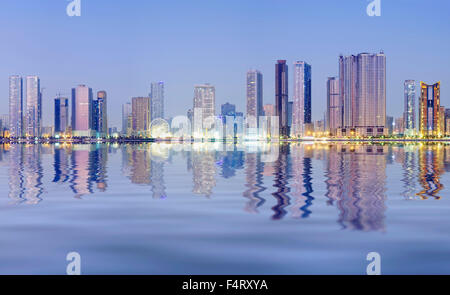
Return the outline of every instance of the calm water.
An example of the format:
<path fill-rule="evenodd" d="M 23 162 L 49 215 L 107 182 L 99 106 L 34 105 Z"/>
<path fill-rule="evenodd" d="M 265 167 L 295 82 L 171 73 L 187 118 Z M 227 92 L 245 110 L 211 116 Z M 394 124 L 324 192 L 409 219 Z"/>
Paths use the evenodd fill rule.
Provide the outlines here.
<path fill-rule="evenodd" d="M 381 253 L 383 274 L 450 274 L 450 145 L 396 145 L 324 144 L 248 145 L 196 144 L 192 145 L 162 144 L 118 145 L 15 145 L 0 147 L 0 274 L 65 274 L 67 253 L 75 251 L 81 254 L 83 274 L 366 274 L 366 254 L 373 251 Z"/>

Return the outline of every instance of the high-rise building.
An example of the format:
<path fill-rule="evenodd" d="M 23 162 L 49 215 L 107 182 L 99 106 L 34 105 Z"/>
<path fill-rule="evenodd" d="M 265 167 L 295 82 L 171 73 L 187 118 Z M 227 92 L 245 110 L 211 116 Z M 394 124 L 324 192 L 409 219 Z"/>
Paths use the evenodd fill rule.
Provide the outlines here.
<path fill-rule="evenodd" d="M 446 132 L 446 136 L 450 136 L 450 108 L 449 108 L 445 110 L 445 121 L 446 129 L 445 127 Z"/>
<path fill-rule="evenodd" d="M 292 132 L 293 118 L 294 102 L 290 101 L 288 103 L 288 112 L 287 117 L 289 130 L 291 130 Z"/>
<path fill-rule="evenodd" d="M 92 114 L 93 94 L 92 89 L 84 85 L 80 85 L 72 89 L 72 124 L 73 135 L 81 137 L 88 136 L 92 136 L 93 123 L 92 120 Z"/>
<path fill-rule="evenodd" d="M 388 129 L 387 133 L 389 134 L 387 135 L 392 135 L 394 131 L 394 118 L 391 116 L 386 116 L 386 128 Z"/>
<path fill-rule="evenodd" d="M 54 130 L 56 134 L 63 133 L 67 131 L 69 115 L 68 110 L 69 112 L 69 107 L 68 98 L 62 97 L 57 97 L 56 99 L 55 97 L 54 122 L 54 126 L 55 130 Z"/>
<path fill-rule="evenodd" d="M 150 103 L 150 97 L 132 97 L 132 127 L 134 136 L 143 137 L 148 137 L 150 134 L 150 118 L 151 114 L 150 112 L 151 108 Z"/>
<path fill-rule="evenodd" d="M 130 103 L 126 103 L 122 105 L 122 135 L 129 135 L 131 134 L 132 124 L 132 104 Z"/>
<path fill-rule="evenodd" d="M 10 130 L 10 136 L 14 138 L 18 138 L 23 136 L 24 132 L 23 119 L 23 79 L 19 76 L 15 75 L 9 77 L 9 102 Z"/>
<path fill-rule="evenodd" d="M 7 114 L 4 114 L 0 115 L 0 129 L 1 135 L 3 135 L 3 131 L 8 130 L 9 130 L 10 126 L 9 119 L 9 115 Z"/>
<path fill-rule="evenodd" d="M 445 121 L 445 108 L 444 106 L 440 106 L 439 117 L 439 124 L 440 136 L 445 135 L 446 122 Z"/>
<path fill-rule="evenodd" d="M 419 107 L 419 130 L 421 136 L 431 136 L 435 137 L 441 135 L 440 124 L 440 81 L 432 85 L 429 85 L 423 82 L 420 82 L 421 92 Z"/>
<path fill-rule="evenodd" d="M 93 132 L 96 137 L 98 134 L 99 112 L 98 114 L 98 101 L 97 99 L 93 99 L 91 105 L 91 120 L 90 118 L 92 132 Z"/>
<path fill-rule="evenodd" d="M 263 76 L 261 72 L 257 70 L 251 70 L 247 72 L 247 110 L 246 117 L 248 118 L 252 117 L 256 119 L 256 126 L 259 126 L 259 117 L 263 115 Z"/>
<path fill-rule="evenodd" d="M 404 116 L 403 114 L 404 121 L 403 126 L 404 124 L 404 133 L 407 135 L 414 135 L 416 128 L 416 109 L 415 105 L 416 89 L 416 84 L 414 80 L 406 80 L 404 83 Z"/>
<path fill-rule="evenodd" d="M 151 101 L 151 121 L 161 118 L 162 120 L 164 117 L 164 82 L 152 82 L 151 85 L 150 99 Z"/>
<path fill-rule="evenodd" d="M 273 116 L 277 115 L 276 114 L 275 110 L 275 106 L 272 104 L 266 104 L 266 106 L 265 104 L 263 108 L 264 110 L 264 116 L 268 117 Z"/>
<path fill-rule="evenodd" d="M 301 137 L 305 135 L 305 124 L 312 124 L 311 103 L 311 66 L 303 61 L 296 61 L 294 64 L 294 79 L 293 110 L 292 135 L 296 137 Z"/>
<path fill-rule="evenodd" d="M 224 103 L 226 104 L 221 105 L 221 115 L 224 116 L 235 116 L 236 114 L 236 106 L 232 104 L 228 103 Z"/>
<path fill-rule="evenodd" d="M 101 137 L 106 137 L 108 134 L 107 110 L 107 95 L 106 91 L 98 91 L 97 94 L 97 112 L 96 110 L 97 116 L 97 130 L 97 134 Z"/>
<path fill-rule="evenodd" d="M 193 105 L 194 109 L 194 116 L 193 121 L 194 131 L 197 137 L 204 131 L 202 130 L 207 130 L 211 128 L 211 124 L 215 117 L 215 87 L 209 84 L 204 84 L 200 85 L 195 85 L 194 90 L 194 101 Z"/>
<path fill-rule="evenodd" d="M 337 136 L 337 131 L 342 124 L 341 119 L 342 121 L 342 107 L 340 99 L 339 88 L 339 77 L 329 77 L 327 81 L 327 101 L 326 124 L 326 131 L 332 136 Z"/>
<path fill-rule="evenodd" d="M 279 121 L 279 132 L 280 136 L 289 136 L 288 118 L 288 67 L 285 60 L 278 60 L 275 66 L 275 111 Z"/>
<path fill-rule="evenodd" d="M 404 119 L 402 116 L 401 118 L 397 118 L 395 119 L 394 134 L 397 135 L 403 135 L 405 130 L 404 127 Z"/>
<path fill-rule="evenodd" d="M 377 54 L 361 53 L 357 55 L 345 56 L 340 56 L 339 61 L 340 85 L 340 99 L 343 106 L 343 114 L 342 125 L 339 131 L 344 136 L 376 136 L 385 135 L 386 113 L 386 58 L 385 53 L 381 52 Z"/>
<path fill-rule="evenodd" d="M 40 79 L 36 76 L 26 76 L 26 113 L 25 117 L 26 127 L 26 137 L 39 137 L 40 135 L 42 124 L 42 103 L 40 85 Z"/>

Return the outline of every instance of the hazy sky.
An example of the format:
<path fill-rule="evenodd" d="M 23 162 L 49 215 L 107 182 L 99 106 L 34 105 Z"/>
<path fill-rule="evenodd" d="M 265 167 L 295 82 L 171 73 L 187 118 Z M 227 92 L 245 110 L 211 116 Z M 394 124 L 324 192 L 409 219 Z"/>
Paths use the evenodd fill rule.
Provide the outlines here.
<path fill-rule="evenodd" d="M 151 81 L 164 81 L 166 85 L 166 116 L 183 115 L 192 105 L 193 85 L 207 82 L 216 86 L 216 109 L 226 102 L 236 103 L 239 111 L 245 111 L 245 89 L 246 71 L 251 68 L 262 70 L 264 77 L 264 103 L 274 103 L 274 65 L 277 59 L 287 59 L 289 68 L 291 94 L 292 92 L 292 63 L 297 60 L 304 60 L 312 65 L 312 95 L 313 119 L 322 119 L 326 104 L 326 77 L 337 75 L 339 53 L 344 55 L 384 50 L 387 57 L 387 114 L 399 117 L 403 110 L 403 80 L 408 79 L 422 80 L 429 83 L 441 81 L 441 103 L 450 107 L 450 0 L 382 0 L 382 16 L 370 17 L 365 13 L 369 0 L 226 0 L 191 1 L 111 0 L 82 0 L 82 17 L 69 17 L 66 13 L 67 0 L 3 0 L 0 12 L 0 89 L 3 113 L 7 113 L 8 97 L 8 76 L 14 74 L 25 75 L 39 75 L 44 92 L 44 125 L 53 124 L 53 99 L 58 92 L 69 96 L 71 87 L 84 83 L 95 91 L 106 90 L 108 94 L 108 109 L 111 125 L 121 127 L 121 105 L 132 97 L 148 95 Z"/>

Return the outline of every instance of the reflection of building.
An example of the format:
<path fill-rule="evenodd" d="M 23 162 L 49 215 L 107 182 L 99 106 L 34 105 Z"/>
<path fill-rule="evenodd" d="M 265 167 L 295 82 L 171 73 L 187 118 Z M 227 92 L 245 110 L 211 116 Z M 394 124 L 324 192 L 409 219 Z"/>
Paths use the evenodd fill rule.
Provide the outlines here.
<path fill-rule="evenodd" d="M 422 187 L 422 191 L 416 194 L 423 199 L 427 199 L 428 197 L 432 197 L 436 199 L 442 198 L 437 194 L 445 187 L 440 182 L 440 178 L 444 171 L 444 149 L 439 145 L 431 145 L 429 146 L 421 146 L 419 152 L 419 182 Z"/>
<path fill-rule="evenodd" d="M 294 85 L 292 121 L 292 128 L 291 132 L 292 136 L 297 137 L 301 137 L 305 134 L 304 129 L 304 124 L 312 124 L 311 103 L 311 66 L 303 61 L 298 61 L 294 63 Z"/>
<path fill-rule="evenodd" d="M 263 169 L 263 164 L 261 161 L 260 154 L 256 153 L 245 153 L 245 164 L 246 186 L 247 190 L 244 191 L 243 196 L 249 200 L 245 207 L 245 211 L 253 213 L 254 212 L 258 212 L 257 208 L 261 206 L 265 201 L 259 194 L 267 189 L 263 185 L 263 177 L 262 173 Z"/>
<path fill-rule="evenodd" d="M 276 188 L 276 192 L 272 193 L 272 196 L 276 199 L 277 203 L 272 209 L 274 212 L 273 219 L 278 220 L 283 218 L 287 214 L 286 209 L 290 203 L 290 199 L 288 194 L 290 193 L 290 189 L 288 185 L 288 181 L 291 177 L 290 176 L 290 164 L 288 160 L 289 150 L 290 147 L 287 145 L 281 145 L 280 147 L 278 159 L 275 162 L 274 187 Z"/>
<path fill-rule="evenodd" d="M 70 180 L 70 187 L 77 197 L 93 193 L 92 189 L 90 167 L 90 154 L 92 150 L 91 145 L 84 145 L 80 144 L 75 146 L 74 144 L 71 156 L 71 160 L 72 176 Z"/>
<path fill-rule="evenodd" d="M 385 135 L 386 113 L 386 56 L 382 52 L 378 54 L 361 53 L 357 55 L 345 56 L 340 56 L 339 60 L 340 82 L 340 99 L 343 105 L 343 114 L 342 127 L 339 131 L 342 136 L 376 136 Z"/>
<path fill-rule="evenodd" d="M 244 152 L 242 151 L 238 151 L 235 146 L 234 151 L 227 151 L 223 153 L 223 155 L 221 163 L 221 176 L 225 178 L 230 178 L 235 176 L 236 172 L 236 170 L 241 169 L 244 167 Z"/>
<path fill-rule="evenodd" d="M 150 184 L 150 151 L 146 145 L 141 145 L 133 146 L 135 145 L 129 147 L 130 164 L 131 168 L 130 175 L 132 183 L 139 184 Z"/>
<path fill-rule="evenodd" d="M 9 198 L 18 203 L 36 204 L 42 201 L 40 197 L 44 191 L 42 182 L 43 174 L 43 169 L 41 164 L 40 153 L 41 145 L 12 145 L 10 150 L 9 179 L 10 190 L 9 191 Z"/>
<path fill-rule="evenodd" d="M 90 175 L 90 181 L 97 183 L 97 189 L 102 192 L 106 191 L 107 185 L 107 174 L 106 170 L 108 155 L 108 149 L 106 145 L 101 144 L 97 144 L 94 150 L 90 154 L 90 163 L 89 167 Z"/>
<path fill-rule="evenodd" d="M 193 193 L 203 195 L 209 198 L 212 194 L 212 190 L 216 184 L 215 176 L 216 172 L 215 161 L 215 151 L 192 151 L 192 162 L 193 180 L 194 184 Z"/>
<path fill-rule="evenodd" d="M 339 222 L 344 228 L 367 231 L 380 230 L 384 229 L 385 212 L 386 208 L 384 203 L 386 199 L 385 191 L 386 179 L 386 147 L 375 145 L 337 145 L 329 149 L 327 169 L 327 195 L 330 204 L 335 204 L 340 211 Z"/>
<path fill-rule="evenodd" d="M 24 162 L 24 145 L 10 145 L 9 156 L 9 197 L 13 202 L 18 203 L 22 202 L 24 198 L 25 187 L 24 184 L 24 168 L 23 170 Z"/>
<path fill-rule="evenodd" d="M 69 155 L 70 151 L 60 147 L 55 147 L 54 154 L 54 177 L 53 182 L 58 183 L 63 183 L 68 181 L 70 177 Z"/>
<path fill-rule="evenodd" d="M 415 196 L 417 181 L 417 174 L 418 170 L 417 159 L 416 153 L 414 147 L 406 146 L 399 150 L 404 153 L 402 165 L 403 169 L 403 178 L 402 180 L 404 184 L 404 195 L 406 199 L 413 199 Z"/>
<path fill-rule="evenodd" d="M 156 199 L 163 199 L 167 197 L 166 194 L 165 190 L 166 188 L 164 184 L 164 164 L 163 162 L 151 161 L 150 176 L 151 187 L 152 193 L 152 197 Z"/>
<path fill-rule="evenodd" d="M 421 136 L 441 136 L 440 123 L 440 82 L 432 85 L 429 85 L 421 81 L 421 92 L 419 108 L 419 128 Z"/>
<path fill-rule="evenodd" d="M 292 192 L 293 202 L 291 210 L 293 218 L 308 218 L 312 212 L 309 209 L 314 199 L 311 194 L 313 193 L 312 180 L 311 176 L 312 170 L 312 155 L 311 151 L 312 147 L 301 144 L 299 145 L 293 145 L 291 148 L 292 174 Z"/>

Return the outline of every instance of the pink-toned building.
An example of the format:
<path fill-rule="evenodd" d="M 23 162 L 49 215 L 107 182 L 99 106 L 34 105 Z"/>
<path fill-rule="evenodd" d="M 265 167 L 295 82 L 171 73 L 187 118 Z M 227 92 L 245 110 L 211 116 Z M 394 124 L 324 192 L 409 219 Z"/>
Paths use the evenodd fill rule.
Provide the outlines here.
<path fill-rule="evenodd" d="M 92 118 L 92 106 L 93 94 L 92 89 L 84 85 L 80 85 L 72 89 L 72 128 L 74 136 L 91 136 Z"/>

